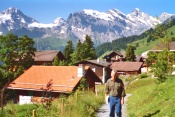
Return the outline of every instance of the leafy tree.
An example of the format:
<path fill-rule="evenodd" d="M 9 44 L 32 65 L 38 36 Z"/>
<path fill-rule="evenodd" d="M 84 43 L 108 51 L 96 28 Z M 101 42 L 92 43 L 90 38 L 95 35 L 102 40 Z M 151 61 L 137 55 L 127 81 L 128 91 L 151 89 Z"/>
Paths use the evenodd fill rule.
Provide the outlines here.
<path fill-rule="evenodd" d="M 166 50 L 163 51 L 158 53 L 157 52 L 156 56 L 154 60 L 156 59 L 155 64 L 152 64 L 151 69 L 151 70 L 157 78 L 157 83 L 161 83 L 166 81 L 167 77 L 171 72 L 172 74 L 172 63 L 174 60 L 175 55 L 172 54 L 175 54 Z M 168 57 L 169 56 L 171 57 Z"/>
<path fill-rule="evenodd" d="M 139 47 L 139 43 L 137 41 L 136 46 L 137 47 Z"/>
<path fill-rule="evenodd" d="M 82 91 L 83 90 L 87 90 L 89 86 L 89 85 L 85 78 L 83 78 L 85 77 L 81 78 L 80 83 L 78 89 Z"/>
<path fill-rule="evenodd" d="M 147 43 L 150 43 L 151 39 L 151 36 L 148 36 L 147 41 Z"/>
<path fill-rule="evenodd" d="M 63 53 L 67 61 L 67 66 L 70 62 L 71 64 L 71 55 L 74 51 L 74 49 L 73 44 L 71 40 L 70 39 L 67 43 L 66 47 L 64 49 Z"/>
<path fill-rule="evenodd" d="M 0 81 L 2 85 L 1 86 L 9 81 L 11 81 L 22 73 L 24 70 L 25 69 L 29 68 L 32 64 L 34 60 L 33 60 L 32 56 L 34 56 L 34 50 L 35 52 L 34 44 L 33 40 L 25 35 L 19 38 L 17 35 L 12 34 L 8 34 L 5 36 L 0 36 L 0 59 L 1 63 L 0 68 L 0 72 L 1 76 Z"/>
<path fill-rule="evenodd" d="M 171 31 L 171 33 L 169 34 L 173 35 L 175 34 Z"/>
<path fill-rule="evenodd" d="M 54 62 L 53 60 L 52 65 L 57 66 L 59 66 L 59 60 L 57 55 L 54 59 Z"/>
<path fill-rule="evenodd" d="M 175 61 L 175 54 L 169 51 L 169 43 L 171 42 L 171 38 L 169 37 L 168 36 L 168 28 L 171 23 L 167 24 L 169 25 L 164 25 L 158 26 L 157 25 L 156 30 L 154 34 L 152 34 L 153 37 L 157 39 L 160 39 L 162 44 L 163 44 L 161 48 L 159 48 L 163 51 L 156 54 L 153 56 L 152 57 L 150 53 L 148 56 L 147 63 L 148 63 L 153 60 L 156 61 L 154 62 L 156 63 L 151 65 L 151 70 L 157 78 L 158 83 L 161 83 L 166 81 L 168 75 L 172 73 L 172 66 Z"/>
<path fill-rule="evenodd" d="M 130 45 L 129 45 L 126 50 L 126 60 L 129 61 L 134 61 L 135 57 L 134 48 Z"/>
<path fill-rule="evenodd" d="M 64 66 L 68 65 L 68 62 L 65 60 L 61 60 L 63 61 L 59 61 L 59 66 Z"/>
<path fill-rule="evenodd" d="M 33 39 L 28 37 L 28 36 L 25 35 L 21 37 L 18 39 L 18 46 L 17 50 L 19 62 L 18 61 L 18 65 L 23 66 L 25 70 L 26 69 L 29 68 L 34 62 L 33 56 L 35 56 L 35 53 L 33 53 L 37 50 L 34 48 L 34 43 Z M 27 61 L 27 65 L 26 63 Z"/>

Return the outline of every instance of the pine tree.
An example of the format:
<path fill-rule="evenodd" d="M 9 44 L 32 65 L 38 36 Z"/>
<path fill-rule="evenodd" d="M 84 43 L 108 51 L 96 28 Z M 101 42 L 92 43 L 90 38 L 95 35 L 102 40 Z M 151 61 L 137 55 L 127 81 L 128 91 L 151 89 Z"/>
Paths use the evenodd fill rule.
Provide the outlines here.
<path fill-rule="evenodd" d="M 95 50 L 96 49 L 92 46 L 94 45 L 92 40 L 91 40 L 90 36 L 86 35 L 85 40 L 83 43 L 82 51 L 83 49 L 82 55 L 82 59 L 85 60 L 96 59 L 97 57 Z"/>
<path fill-rule="evenodd" d="M 70 39 L 67 43 L 66 47 L 64 49 L 63 53 L 66 59 L 67 63 L 67 65 L 71 63 L 71 55 L 74 51 L 74 49 L 73 44 L 71 40 Z"/>
<path fill-rule="evenodd" d="M 135 57 L 135 55 L 133 47 L 130 45 L 129 45 L 126 50 L 126 60 L 129 61 L 134 61 Z"/>
<path fill-rule="evenodd" d="M 78 43 L 77 43 L 75 51 L 71 54 L 72 60 L 72 64 L 77 62 L 83 59 L 82 56 L 82 46 L 83 48 L 82 44 L 80 40 L 78 40 Z"/>

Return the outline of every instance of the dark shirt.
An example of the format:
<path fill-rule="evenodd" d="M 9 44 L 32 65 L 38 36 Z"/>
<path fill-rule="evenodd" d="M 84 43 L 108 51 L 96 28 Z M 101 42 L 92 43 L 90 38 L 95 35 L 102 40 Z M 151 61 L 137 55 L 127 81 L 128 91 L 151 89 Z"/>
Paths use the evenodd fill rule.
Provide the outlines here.
<path fill-rule="evenodd" d="M 110 96 L 125 97 L 126 96 L 123 82 L 121 79 L 117 78 L 116 79 L 114 82 L 111 78 L 109 79 L 108 80 L 106 84 L 105 91 L 105 93 L 110 95 Z"/>

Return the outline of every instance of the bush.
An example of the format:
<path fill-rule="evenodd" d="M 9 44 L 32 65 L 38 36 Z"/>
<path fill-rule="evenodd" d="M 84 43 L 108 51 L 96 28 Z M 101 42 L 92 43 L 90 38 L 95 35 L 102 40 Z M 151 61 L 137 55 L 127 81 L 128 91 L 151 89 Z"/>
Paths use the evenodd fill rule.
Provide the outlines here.
<path fill-rule="evenodd" d="M 139 78 L 142 79 L 143 78 L 147 78 L 148 77 L 147 74 L 140 74 Z"/>

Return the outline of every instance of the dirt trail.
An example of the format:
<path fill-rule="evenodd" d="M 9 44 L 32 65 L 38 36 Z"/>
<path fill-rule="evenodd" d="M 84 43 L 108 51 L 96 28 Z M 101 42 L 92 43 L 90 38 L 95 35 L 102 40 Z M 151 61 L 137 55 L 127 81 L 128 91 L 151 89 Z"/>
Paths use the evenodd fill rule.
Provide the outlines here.
<path fill-rule="evenodd" d="M 101 107 L 101 109 L 100 107 L 98 111 L 97 112 L 97 117 L 109 117 L 109 110 L 110 112 L 109 108 L 109 104 L 104 103 Z M 124 99 L 125 102 L 123 106 L 122 104 L 122 117 L 128 117 L 127 112 L 127 101 L 128 97 L 132 95 L 133 94 L 126 94 L 125 101 Z"/>

